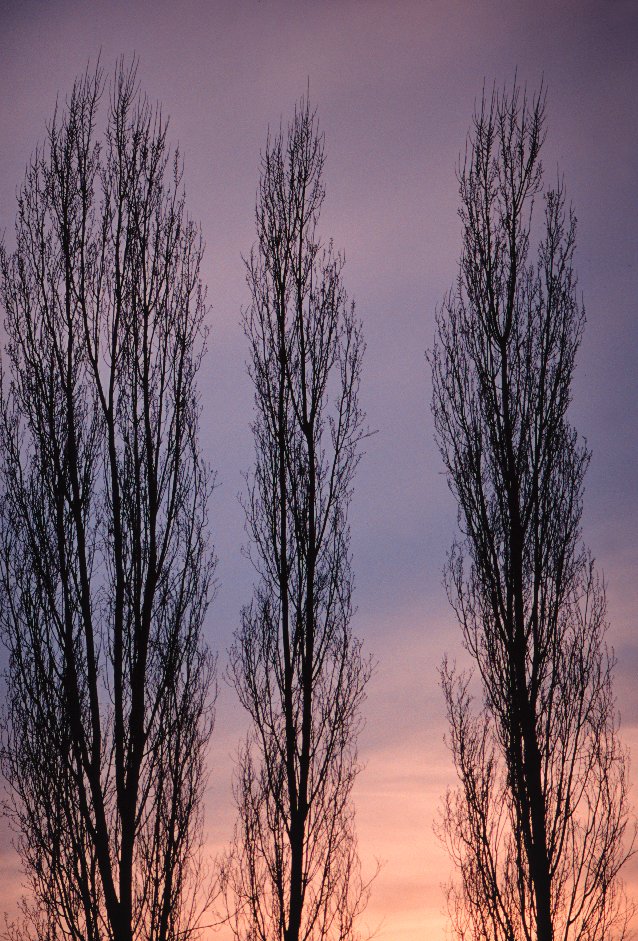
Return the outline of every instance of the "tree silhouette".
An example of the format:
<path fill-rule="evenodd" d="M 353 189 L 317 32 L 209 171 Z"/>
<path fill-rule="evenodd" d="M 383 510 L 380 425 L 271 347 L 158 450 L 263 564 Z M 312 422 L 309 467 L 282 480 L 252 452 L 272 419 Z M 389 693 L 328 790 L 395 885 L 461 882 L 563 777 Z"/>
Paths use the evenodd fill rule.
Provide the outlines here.
<path fill-rule="evenodd" d="M 0 516 L 0 622 L 9 653 L 7 723 L 2 755 L 20 854 L 34 900 L 25 906 L 31 935 L 52 938 L 168 941 L 187 938 L 195 931 L 204 758 L 212 721 L 210 694 L 213 663 L 201 637 L 213 566 L 206 535 L 207 502 L 212 479 L 198 446 L 199 406 L 196 379 L 203 348 L 204 292 L 198 275 L 203 249 L 199 231 L 186 215 L 179 157 L 166 148 L 167 121 L 138 92 L 135 67 L 118 63 L 108 97 L 108 116 L 100 118 L 106 87 L 100 67 L 77 80 L 66 105 L 56 108 L 45 146 L 32 157 L 18 200 L 15 252 L 1 254 L 1 298 L 6 320 L 7 356 L 0 413 L 0 470 L 3 492 Z"/>
<path fill-rule="evenodd" d="M 567 420 L 572 375 L 586 317 L 577 296 L 573 262 L 575 218 L 565 204 L 563 182 L 544 194 L 545 211 L 543 229 L 533 218 L 534 201 L 542 192 L 541 150 L 545 135 L 545 95 L 543 90 L 530 101 L 515 83 L 512 91 L 484 96 L 475 115 L 465 161 L 459 173 L 463 243 L 457 286 L 447 297 L 438 316 L 436 344 L 431 355 L 435 430 L 452 492 L 458 501 L 461 538 L 452 551 L 446 573 L 447 590 L 480 679 L 482 705 L 473 704 L 470 678 L 444 662 L 442 678 L 450 726 L 450 745 L 460 784 L 445 799 L 440 828 L 461 878 L 449 888 L 450 913 L 457 938 L 496 941 L 603 941 L 625 937 L 629 911 L 618 874 L 631 849 L 625 754 L 620 744 L 612 685 L 613 655 L 606 646 L 605 592 L 588 551 L 580 545 L 583 482 L 590 455 Z M 537 257 L 532 261 L 530 245 L 537 226 L 540 233 Z"/>
<path fill-rule="evenodd" d="M 240 756 L 235 786 L 238 821 L 225 872 L 225 890 L 236 938 L 290 941 L 355 938 L 354 922 L 368 895 L 361 881 L 350 794 L 358 767 L 356 746 L 361 704 L 371 668 L 351 630 L 352 583 L 347 512 L 364 429 L 358 394 L 363 346 L 360 326 L 340 280 L 344 258 L 320 244 L 316 231 L 323 198 L 323 139 L 306 97 L 297 108 L 287 132 L 268 139 L 262 165 L 256 211 L 258 242 L 247 263 L 247 279 L 253 300 L 243 319 L 250 350 L 249 371 L 255 389 L 255 467 L 248 480 L 245 510 L 251 542 L 250 556 L 260 577 L 252 603 L 244 609 L 231 654 L 230 674 L 241 702 L 250 715 L 253 726 Z"/>

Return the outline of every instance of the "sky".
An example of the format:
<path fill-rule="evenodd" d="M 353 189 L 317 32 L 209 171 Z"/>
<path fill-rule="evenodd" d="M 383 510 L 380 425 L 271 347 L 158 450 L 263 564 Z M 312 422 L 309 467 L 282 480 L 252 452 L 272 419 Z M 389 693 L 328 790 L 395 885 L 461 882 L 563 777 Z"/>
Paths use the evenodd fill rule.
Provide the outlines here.
<path fill-rule="evenodd" d="M 202 447 L 219 474 L 210 512 L 220 585 L 205 628 L 222 670 L 242 604 L 250 599 L 253 573 L 240 550 L 246 539 L 238 496 L 252 461 L 251 418 L 252 397 L 239 311 L 249 301 L 242 260 L 255 240 L 253 215 L 259 160 L 268 129 L 286 121 L 308 85 L 326 139 L 325 200 L 320 232 L 345 252 L 344 282 L 364 324 L 367 349 L 361 398 L 376 435 L 369 439 L 357 477 L 351 517 L 357 610 L 352 627 L 378 662 L 364 708 L 366 724 L 359 743 L 363 769 L 355 788 L 360 851 L 366 871 L 383 862 L 364 920 L 382 941 L 439 941 L 445 933 L 443 882 L 451 871 L 448 859 L 431 830 L 439 802 L 455 778 L 444 740 L 445 716 L 437 669 L 445 652 L 463 662 L 459 633 L 442 588 L 441 572 L 456 529 L 456 510 L 432 436 L 429 375 L 424 353 L 433 341 L 435 310 L 456 277 L 461 236 L 455 171 L 480 90 L 518 79 L 534 90 L 544 78 L 548 91 L 548 134 L 543 160 L 548 181 L 561 174 L 578 219 L 577 270 L 588 319 L 573 385 L 572 421 L 594 452 L 586 483 L 583 535 L 606 579 L 611 642 L 617 654 L 616 687 L 622 738 L 638 757 L 638 581 L 638 368 L 636 172 L 638 168 L 638 0 L 270 0 L 0 0 L 0 231 L 11 245 L 16 192 L 57 100 L 69 93 L 74 77 L 99 56 L 109 72 L 119 55 L 138 55 L 142 89 L 170 115 L 170 136 L 184 154 L 188 210 L 201 223 L 207 246 L 203 269 L 211 310 L 209 351 L 200 376 L 203 407 Z M 223 849 L 235 822 L 231 794 L 233 758 L 246 726 L 232 691 L 222 680 L 211 752 L 206 824 L 211 853 Z M 0 835 L 0 911 L 14 912 L 20 889 L 19 865 L 5 826 Z M 638 864 L 626 870 L 631 893 L 638 898 Z M 630 780 L 638 781 L 635 756 Z"/>

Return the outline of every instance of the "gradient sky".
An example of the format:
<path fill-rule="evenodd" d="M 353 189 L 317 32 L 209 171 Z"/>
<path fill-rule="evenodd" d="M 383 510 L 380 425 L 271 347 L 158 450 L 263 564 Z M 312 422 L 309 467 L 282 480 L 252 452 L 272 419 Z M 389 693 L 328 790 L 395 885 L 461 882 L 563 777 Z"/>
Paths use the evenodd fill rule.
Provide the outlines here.
<path fill-rule="evenodd" d="M 576 266 L 589 319 L 575 377 L 572 419 L 594 452 L 587 483 L 583 533 L 606 578 L 611 641 L 618 655 L 616 686 L 624 739 L 638 756 L 638 634 L 634 625 L 638 596 L 638 368 L 637 266 L 638 226 L 638 2 L 632 0 L 284 0 L 0 0 L 0 228 L 11 245 L 16 194 L 30 153 L 42 138 L 58 94 L 63 98 L 78 73 L 100 53 L 109 72 L 119 54 L 139 54 L 141 86 L 171 117 L 171 138 L 183 149 L 189 209 L 201 222 L 208 247 L 203 272 L 212 306 L 210 350 L 199 379 L 204 401 L 203 447 L 219 474 L 212 505 L 213 535 L 219 557 L 219 590 L 206 627 L 211 645 L 220 652 L 221 671 L 241 605 L 250 598 L 252 571 L 240 551 L 244 538 L 242 513 L 236 498 L 253 455 L 249 424 L 253 394 L 245 371 L 246 345 L 239 323 L 240 307 L 248 301 L 241 258 L 254 241 L 253 212 L 259 156 L 268 128 L 286 119 L 308 83 L 326 137 L 325 204 L 320 230 L 346 252 L 345 284 L 362 317 L 368 346 L 362 395 L 371 427 L 378 429 L 360 466 L 351 516 L 358 610 L 354 627 L 380 664 L 369 688 L 360 753 L 366 766 L 355 788 L 361 855 L 369 871 L 377 858 L 384 862 L 365 917 L 381 941 L 435 941 L 444 937 L 442 882 L 450 869 L 431 829 L 439 798 L 455 780 L 443 739 L 446 721 L 436 670 L 445 651 L 462 659 L 456 626 L 441 586 L 441 570 L 456 527 L 456 510 L 445 483 L 429 416 L 430 384 L 423 351 L 432 343 L 434 309 L 455 278 L 460 242 L 456 164 L 482 84 L 511 82 L 514 72 L 533 89 L 544 75 L 550 97 L 544 163 L 549 180 L 562 173 L 579 221 Z M 211 850 L 221 849 L 231 834 L 234 816 L 230 794 L 232 758 L 245 725 L 231 690 L 221 682 L 206 820 Z M 5 827 L 0 854 L 0 910 L 13 911 L 21 883 L 18 865 Z M 638 897 L 638 864 L 626 871 L 632 892 Z"/>

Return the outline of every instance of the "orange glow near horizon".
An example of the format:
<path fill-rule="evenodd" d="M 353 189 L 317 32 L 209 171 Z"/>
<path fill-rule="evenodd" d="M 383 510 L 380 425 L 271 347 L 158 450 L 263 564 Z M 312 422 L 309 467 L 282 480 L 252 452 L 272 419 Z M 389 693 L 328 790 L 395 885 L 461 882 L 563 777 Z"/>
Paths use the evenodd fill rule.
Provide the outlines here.
<path fill-rule="evenodd" d="M 371 875 L 380 863 L 380 870 L 372 885 L 369 905 L 358 923 L 364 938 L 369 931 L 379 941 L 444 941 L 448 937 L 443 884 L 454 874 L 449 858 L 432 830 L 444 792 L 455 783 L 451 761 L 442 737 L 446 732 L 442 702 L 434 708 L 441 691 L 431 685 L 437 664 L 427 660 L 427 646 L 414 638 L 409 620 L 404 623 L 403 640 L 381 657 L 368 700 L 368 721 L 361 740 L 362 771 L 356 783 L 354 793 L 361 860 L 364 875 Z M 231 798 L 229 756 L 234 751 L 238 740 L 221 726 L 230 724 L 227 717 L 235 710 L 230 692 L 221 704 L 217 734 L 213 737 L 211 757 L 212 778 L 207 800 L 208 855 L 212 860 L 222 853 L 231 834 L 235 816 Z M 0 859 L 0 905 L 14 914 L 20 881 L 14 854 L 5 851 Z M 384 658 L 387 666 L 403 659 L 406 696 L 412 696 L 416 708 L 424 703 L 414 677 L 422 670 L 425 684 L 430 686 L 428 700 L 433 714 L 406 711 L 404 697 L 397 697 L 397 681 L 402 675 L 393 669 L 384 669 Z M 629 862 L 624 876 L 629 896 L 638 897 L 638 858 Z M 638 755 L 638 723 L 622 726 L 622 742 L 634 755 Z M 232 941 L 231 929 L 222 927 L 202 933 L 205 941 Z M 621 701 L 628 692 L 623 686 L 617 690 Z M 384 713 L 387 720 L 380 736 L 379 729 Z"/>

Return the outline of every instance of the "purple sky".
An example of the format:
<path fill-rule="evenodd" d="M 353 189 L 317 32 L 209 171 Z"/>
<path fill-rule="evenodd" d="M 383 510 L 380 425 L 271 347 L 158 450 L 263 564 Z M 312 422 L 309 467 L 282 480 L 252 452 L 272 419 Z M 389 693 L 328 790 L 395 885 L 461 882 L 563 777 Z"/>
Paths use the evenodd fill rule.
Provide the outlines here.
<path fill-rule="evenodd" d="M 351 518 L 358 607 L 355 628 L 380 664 L 369 691 L 360 753 L 367 766 L 356 787 L 361 853 L 370 866 L 375 856 L 386 862 L 374 888 L 368 918 L 381 941 L 416 941 L 443 938 L 443 895 L 439 887 L 449 865 L 430 828 L 439 798 L 454 776 L 443 744 L 444 710 L 435 672 L 444 652 L 459 655 L 458 633 L 441 585 L 441 571 L 457 518 L 432 439 L 429 378 L 423 352 L 432 343 L 434 310 L 455 277 L 460 244 L 455 167 L 482 84 L 511 82 L 514 72 L 534 89 L 544 74 L 550 97 L 544 163 L 550 181 L 560 169 L 579 221 L 576 265 L 589 319 L 574 382 L 573 420 L 594 451 L 587 486 L 583 534 L 607 579 L 611 641 L 618 655 L 617 688 L 625 741 L 638 753 L 638 637 L 635 630 L 638 560 L 637 200 L 638 136 L 638 3 L 634 0 L 299 0 L 14 0 L 0 0 L 0 228 L 11 245 L 16 193 L 29 155 L 43 136 L 58 94 L 63 98 L 76 76 L 100 52 L 109 72 L 119 54 L 139 54 L 142 88 L 171 115 L 171 138 L 183 149 L 189 209 L 201 221 L 207 245 L 204 273 L 212 305 L 210 350 L 200 378 L 204 402 L 203 445 L 220 478 L 211 509 L 221 585 L 208 622 L 209 638 L 223 665 L 240 606 L 249 599 L 253 573 L 240 553 L 244 521 L 236 497 L 253 456 L 249 422 L 253 397 L 244 366 L 246 349 L 238 314 L 248 299 L 241 259 L 254 241 L 253 212 L 259 157 L 268 126 L 287 119 L 308 81 L 326 139 L 326 198 L 321 230 L 346 252 L 345 282 L 364 322 L 367 345 L 363 397 L 371 426 L 378 430 L 360 467 Z M 231 691 L 222 684 L 212 750 L 208 829 L 212 846 L 221 848 L 232 830 L 231 760 L 244 726 Z M 0 857 L 0 910 L 13 909 L 20 878 L 5 829 Z M 638 866 L 628 873 L 638 896 Z"/>

